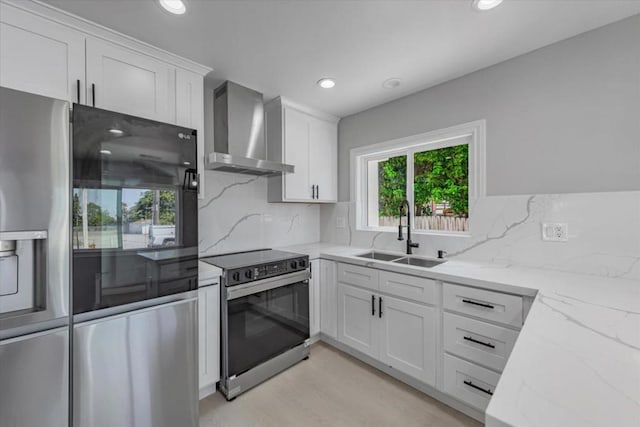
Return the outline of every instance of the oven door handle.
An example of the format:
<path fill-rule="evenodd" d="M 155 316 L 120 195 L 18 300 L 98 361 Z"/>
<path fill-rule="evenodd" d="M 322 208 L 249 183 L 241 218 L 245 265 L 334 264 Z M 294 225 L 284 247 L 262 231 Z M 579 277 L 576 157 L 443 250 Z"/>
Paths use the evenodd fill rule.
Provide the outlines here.
<path fill-rule="evenodd" d="M 226 287 L 227 301 L 276 288 L 309 280 L 309 273 L 308 269 L 303 271 L 297 272 L 256 281 L 241 285 Z"/>

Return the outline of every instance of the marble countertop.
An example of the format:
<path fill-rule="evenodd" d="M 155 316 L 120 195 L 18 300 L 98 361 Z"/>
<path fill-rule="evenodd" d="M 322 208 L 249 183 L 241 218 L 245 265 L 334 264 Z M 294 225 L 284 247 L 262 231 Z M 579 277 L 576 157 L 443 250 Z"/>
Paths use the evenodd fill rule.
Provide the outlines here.
<path fill-rule="evenodd" d="M 420 276 L 523 295 L 535 296 L 534 302 L 486 412 L 487 427 L 524 426 L 554 427 L 593 426 L 640 427 L 640 283 L 633 280 L 608 278 L 504 265 L 464 262 L 453 260 L 429 269 L 354 257 L 368 249 L 339 246 L 323 243 L 287 247 L 282 249 L 309 254 L 310 258 L 320 257 Z"/>

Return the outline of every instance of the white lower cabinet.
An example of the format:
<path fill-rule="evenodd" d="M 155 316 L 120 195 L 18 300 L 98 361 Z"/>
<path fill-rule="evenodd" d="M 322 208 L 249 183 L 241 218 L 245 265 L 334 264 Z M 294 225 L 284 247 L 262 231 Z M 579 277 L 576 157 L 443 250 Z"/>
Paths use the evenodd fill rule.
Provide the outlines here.
<path fill-rule="evenodd" d="M 323 260 L 326 264 L 320 267 L 323 277 L 320 291 L 321 299 L 321 327 L 323 332 L 346 346 L 422 383 L 435 387 L 470 407 L 480 411 L 485 410 L 516 342 L 525 312 L 523 297 L 485 289 L 450 283 L 362 266 Z M 332 334 L 333 321 L 337 321 L 336 334 Z M 337 316 L 331 311 L 331 307 L 337 307 Z M 436 381 L 437 376 L 441 378 L 441 383 Z"/>
<path fill-rule="evenodd" d="M 395 369 L 430 385 L 435 385 L 437 352 L 436 349 L 436 308 L 406 301 L 344 284 L 338 283 L 338 340 L 348 346 L 382 362 Z"/>
<path fill-rule="evenodd" d="M 310 260 L 311 270 L 311 277 L 309 281 L 309 304 L 310 336 L 314 337 L 318 335 L 320 331 L 320 287 L 321 283 L 320 264 L 320 259 Z"/>
<path fill-rule="evenodd" d="M 517 339 L 524 316 L 522 297 L 484 289 L 449 283 L 443 283 L 443 349 L 442 353 L 444 370 L 443 375 L 443 387 L 445 392 L 473 407 L 484 411 L 488 404 Z"/>
<path fill-rule="evenodd" d="M 379 271 L 371 268 L 341 263 L 338 266 L 338 282 L 366 288 L 377 291 L 380 290 L 379 277 Z"/>
<path fill-rule="evenodd" d="M 518 337 L 518 331 L 450 313 L 443 313 L 444 350 L 448 352 L 473 361 L 479 364 L 498 371 L 502 371 Z"/>
<path fill-rule="evenodd" d="M 482 319 L 507 325 L 518 328 L 522 327 L 523 317 L 523 301 L 522 297 L 473 287 L 465 286 L 449 283 L 445 283 L 443 287 L 443 303 L 444 309 L 457 312 L 465 315 L 477 317 Z"/>
<path fill-rule="evenodd" d="M 337 284 L 337 263 L 334 261 L 319 259 L 320 273 L 319 275 L 320 279 L 320 329 L 323 334 L 333 338 L 337 338 L 338 313 L 337 312 L 338 299 Z"/>
<path fill-rule="evenodd" d="M 436 329 L 435 325 L 436 311 L 433 307 L 426 306 L 386 296 L 378 296 L 378 316 L 381 322 L 381 334 L 379 359 L 389 366 L 431 385 L 435 385 L 436 350 Z"/>
<path fill-rule="evenodd" d="M 199 363 L 199 386 L 201 399 L 215 392 L 215 387 L 220 378 L 220 285 L 213 285 L 200 288 L 198 291 Z"/>
<path fill-rule="evenodd" d="M 480 410 L 486 409 L 500 377 L 498 373 L 450 355 L 444 354 L 444 391 L 453 396 Z"/>
<path fill-rule="evenodd" d="M 370 291 L 339 283 L 338 286 L 338 340 L 343 343 L 371 357 L 378 358 L 378 354 L 380 333 L 380 326 L 376 314 L 376 299 L 375 294 Z"/>

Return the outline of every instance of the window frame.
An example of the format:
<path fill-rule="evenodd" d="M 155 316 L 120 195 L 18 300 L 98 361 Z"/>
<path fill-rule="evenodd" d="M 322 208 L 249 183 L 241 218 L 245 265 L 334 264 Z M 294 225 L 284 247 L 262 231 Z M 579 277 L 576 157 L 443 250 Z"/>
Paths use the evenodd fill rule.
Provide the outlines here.
<path fill-rule="evenodd" d="M 486 120 L 483 119 L 446 128 L 378 143 L 350 150 L 351 189 L 350 194 L 355 196 L 355 216 L 356 230 L 363 231 L 386 232 L 397 232 L 397 227 L 391 227 L 369 226 L 370 209 L 368 209 L 369 201 L 368 161 L 381 160 L 400 155 L 407 155 L 407 199 L 413 207 L 414 198 L 413 155 L 418 152 L 444 148 L 463 144 L 462 139 L 468 141 L 469 153 L 469 219 L 473 216 L 473 200 L 486 196 Z M 463 237 L 469 237 L 472 233 L 472 222 L 468 232 L 459 232 L 432 230 L 415 230 L 412 217 L 412 232 L 418 234 Z"/>

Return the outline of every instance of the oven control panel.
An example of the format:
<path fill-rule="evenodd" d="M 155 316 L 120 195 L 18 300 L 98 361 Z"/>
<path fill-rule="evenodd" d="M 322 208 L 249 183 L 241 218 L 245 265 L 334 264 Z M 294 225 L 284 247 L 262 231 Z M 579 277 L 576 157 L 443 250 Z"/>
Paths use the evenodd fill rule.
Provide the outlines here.
<path fill-rule="evenodd" d="M 267 278 L 281 275 L 299 271 L 303 271 L 309 268 L 309 263 L 308 256 L 304 256 L 281 261 L 273 262 L 247 267 L 238 268 L 225 271 L 225 279 L 226 286 L 233 286 L 242 284 Z"/>

